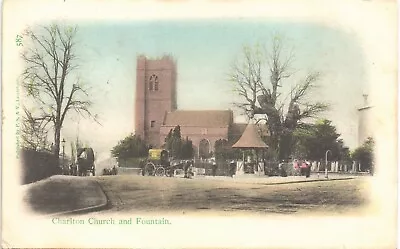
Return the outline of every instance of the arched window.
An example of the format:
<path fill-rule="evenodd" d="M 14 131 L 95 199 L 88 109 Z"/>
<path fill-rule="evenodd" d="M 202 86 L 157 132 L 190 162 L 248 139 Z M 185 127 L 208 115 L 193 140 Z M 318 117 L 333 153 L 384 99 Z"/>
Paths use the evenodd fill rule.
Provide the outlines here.
<path fill-rule="evenodd" d="M 158 91 L 159 89 L 159 85 L 158 78 L 157 76 L 153 74 L 154 75 L 150 76 L 149 83 L 149 90 L 152 91 Z"/>
<path fill-rule="evenodd" d="M 157 91 L 159 90 L 159 83 L 157 77 L 156 80 L 154 83 L 154 90 Z"/>

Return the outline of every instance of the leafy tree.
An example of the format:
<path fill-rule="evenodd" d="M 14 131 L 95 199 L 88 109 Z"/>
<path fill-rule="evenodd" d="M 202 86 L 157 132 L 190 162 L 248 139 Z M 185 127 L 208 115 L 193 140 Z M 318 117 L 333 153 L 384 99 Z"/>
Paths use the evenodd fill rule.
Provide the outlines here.
<path fill-rule="evenodd" d="M 217 160 L 225 160 L 229 158 L 229 147 L 228 140 L 224 139 L 220 139 L 215 142 L 215 146 L 214 150 L 215 152 L 215 156 Z"/>
<path fill-rule="evenodd" d="M 374 148 L 374 142 L 373 138 L 370 137 L 366 139 L 366 140 L 363 144 L 363 145 L 359 147 L 354 150 L 351 156 L 353 160 L 358 162 L 360 163 L 361 171 L 365 171 L 369 170 L 373 173 L 374 169 L 373 164 L 374 158 L 373 154 Z"/>
<path fill-rule="evenodd" d="M 193 158 L 194 154 L 193 144 L 191 140 L 187 139 L 189 138 L 187 136 L 186 138 L 182 143 L 181 153 L 180 158 L 183 159 L 188 159 Z"/>
<path fill-rule="evenodd" d="M 276 36 L 272 39 L 272 46 L 269 53 L 258 46 L 251 48 L 246 46 L 243 50 L 243 61 L 239 61 L 234 64 L 230 74 L 230 80 L 234 85 L 234 90 L 243 101 L 234 103 L 239 108 L 247 115 L 249 119 L 254 119 L 258 122 L 266 122 L 270 133 L 270 150 L 276 151 L 279 158 L 282 159 L 288 158 L 291 153 L 293 142 L 293 133 L 301 122 L 306 119 L 315 117 L 320 113 L 328 108 L 327 103 L 309 101 L 308 96 L 312 89 L 316 87 L 320 76 L 319 72 L 312 72 L 306 75 L 304 79 L 293 86 L 290 92 L 284 95 L 281 88 L 293 74 L 291 67 L 294 56 L 292 52 L 284 54 L 286 50 L 280 37 Z M 257 114 L 261 115 L 258 117 L 254 116 Z"/>
<path fill-rule="evenodd" d="M 170 156 L 174 157 L 175 158 L 180 158 L 181 155 L 182 143 L 180 128 L 179 124 L 178 126 L 177 126 L 173 129 L 171 129 L 165 140 L 165 148 L 170 152 Z"/>
<path fill-rule="evenodd" d="M 342 139 L 338 139 L 337 144 L 338 156 L 338 160 L 349 164 L 353 161 L 352 160 L 349 147 L 345 146 L 343 141 Z"/>
<path fill-rule="evenodd" d="M 139 136 L 131 134 L 125 138 L 124 139 L 119 141 L 117 145 L 111 150 L 113 157 L 117 157 L 119 159 L 117 160 L 131 158 L 146 157 L 148 154 L 148 147 L 144 141 Z"/>
<path fill-rule="evenodd" d="M 27 95 L 32 99 L 39 110 L 33 116 L 35 120 L 44 120 L 52 123 L 54 131 L 54 154 L 58 157 L 60 150 L 60 137 L 62 126 L 67 115 L 70 111 L 74 111 L 81 115 L 86 114 L 92 116 L 89 110 L 91 103 L 88 99 L 88 90 L 79 78 L 74 72 L 78 69 L 76 50 L 76 44 L 77 27 L 64 27 L 57 24 L 47 26 L 37 30 L 27 29 L 24 35 L 28 38 L 27 49 L 23 52 L 21 56 L 26 65 L 22 75 L 23 85 Z"/>
<path fill-rule="evenodd" d="M 175 157 L 173 158 L 186 159 L 193 158 L 194 154 L 194 151 L 192 141 L 188 139 L 188 137 L 187 136 L 185 140 L 182 140 L 180 128 L 180 126 L 179 125 L 170 130 L 170 131 L 165 139 L 165 143 L 164 147 L 170 152 L 170 156 Z"/>
<path fill-rule="evenodd" d="M 220 139 L 215 142 L 215 149 L 214 147 L 215 155 L 216 159 L 220 160 L 235 159 L 242 158 L 242 154 L 240 150 L 238 149 L 232 148 L 232 145 L 228 140 L 224 139 Z"/>
<path fill-rule="evenodd" d="M 349 148 L 345 146 L 342 139 L 339 139 L 340 135 L 330 121 L 326 119 L 322 120 L 318 121 L 314 124 L 305 124 L 298 127 L 294 133 L 295 139 L 296 140 L 295 147 L 295 153 L 297 157 L 306 158 L 312 160 L 324 160 L 326 151 L 330 149 L 329 160 L 342 160 L 349 161 Z"/>

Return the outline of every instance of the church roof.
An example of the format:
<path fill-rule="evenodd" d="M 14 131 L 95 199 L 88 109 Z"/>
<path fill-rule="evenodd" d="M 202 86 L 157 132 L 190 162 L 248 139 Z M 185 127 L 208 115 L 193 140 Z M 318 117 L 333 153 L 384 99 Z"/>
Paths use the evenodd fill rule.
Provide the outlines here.
<path fill-rule="evenodd" d="M 168 126 L 176 126 L 178 125 L 183 126 L 206 127 L 226 127 L 230 125 L 233 121 L 233 112 L 230 110 L 176 110 L 178 111 L 168 112 L 166 115 L 163 125 Z"/>
<path fill-rule="evenodd" d="M 236 141 L 239 139 L 245 130 L 248 124 L 244 123 L 234 123 L 231 125 L 231 129 L 230 133 L 232 137 L 236 137 Z M 268 128 L 266 124 L 258 124 L 256 128 L 261 136 L 267 136 L 269 135 Z"/>
<path fill-rule="evenodd" d="M 262 141 L 258 131 L 257 125 L 249 123 L 246 127 L 246 128 L 239 140 L 231 147 L 236 148 L 268 148 L 268 146 Z"/>

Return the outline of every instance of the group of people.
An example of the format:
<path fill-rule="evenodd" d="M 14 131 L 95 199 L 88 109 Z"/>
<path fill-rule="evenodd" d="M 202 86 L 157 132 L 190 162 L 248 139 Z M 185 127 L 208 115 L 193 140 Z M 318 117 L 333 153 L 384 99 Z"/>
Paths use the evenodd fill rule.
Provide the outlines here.
<path fill-rule="evenodd" d="M 306 178 L 310 177 L 311 169 L 311 163 L 307 160 L 302 160 L 299 162 L 296 158 L 293 163 L 294 169 L 299 170 L 300 170 L 300 173 L 303 177 L 305 174 Z"/>

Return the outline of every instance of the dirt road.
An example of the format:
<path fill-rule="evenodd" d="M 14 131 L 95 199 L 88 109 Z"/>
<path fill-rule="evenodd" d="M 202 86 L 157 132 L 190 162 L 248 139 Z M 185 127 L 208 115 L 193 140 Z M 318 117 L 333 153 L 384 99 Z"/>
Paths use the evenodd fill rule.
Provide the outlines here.
<path fill-rule="evenodd" d="M 291 214 L 328 212 L 334 214 L 343 214 L 363 209 L 368 204 L 368 177 L 362 177 L 348 180 L 325 181 L 272 185 L 267 185 L 260 181 L 255 183 L 238 181 L 234 179 L 190 179 L 159 177 L 147 177 L 127 175 L 109 176 L 96 177 L 111 202 L 111 208 L 101 212 L 116 212 L 120 213 L 141 212 L 157 212 L 188 213 L 207 212 L 270 213 Z"/>

